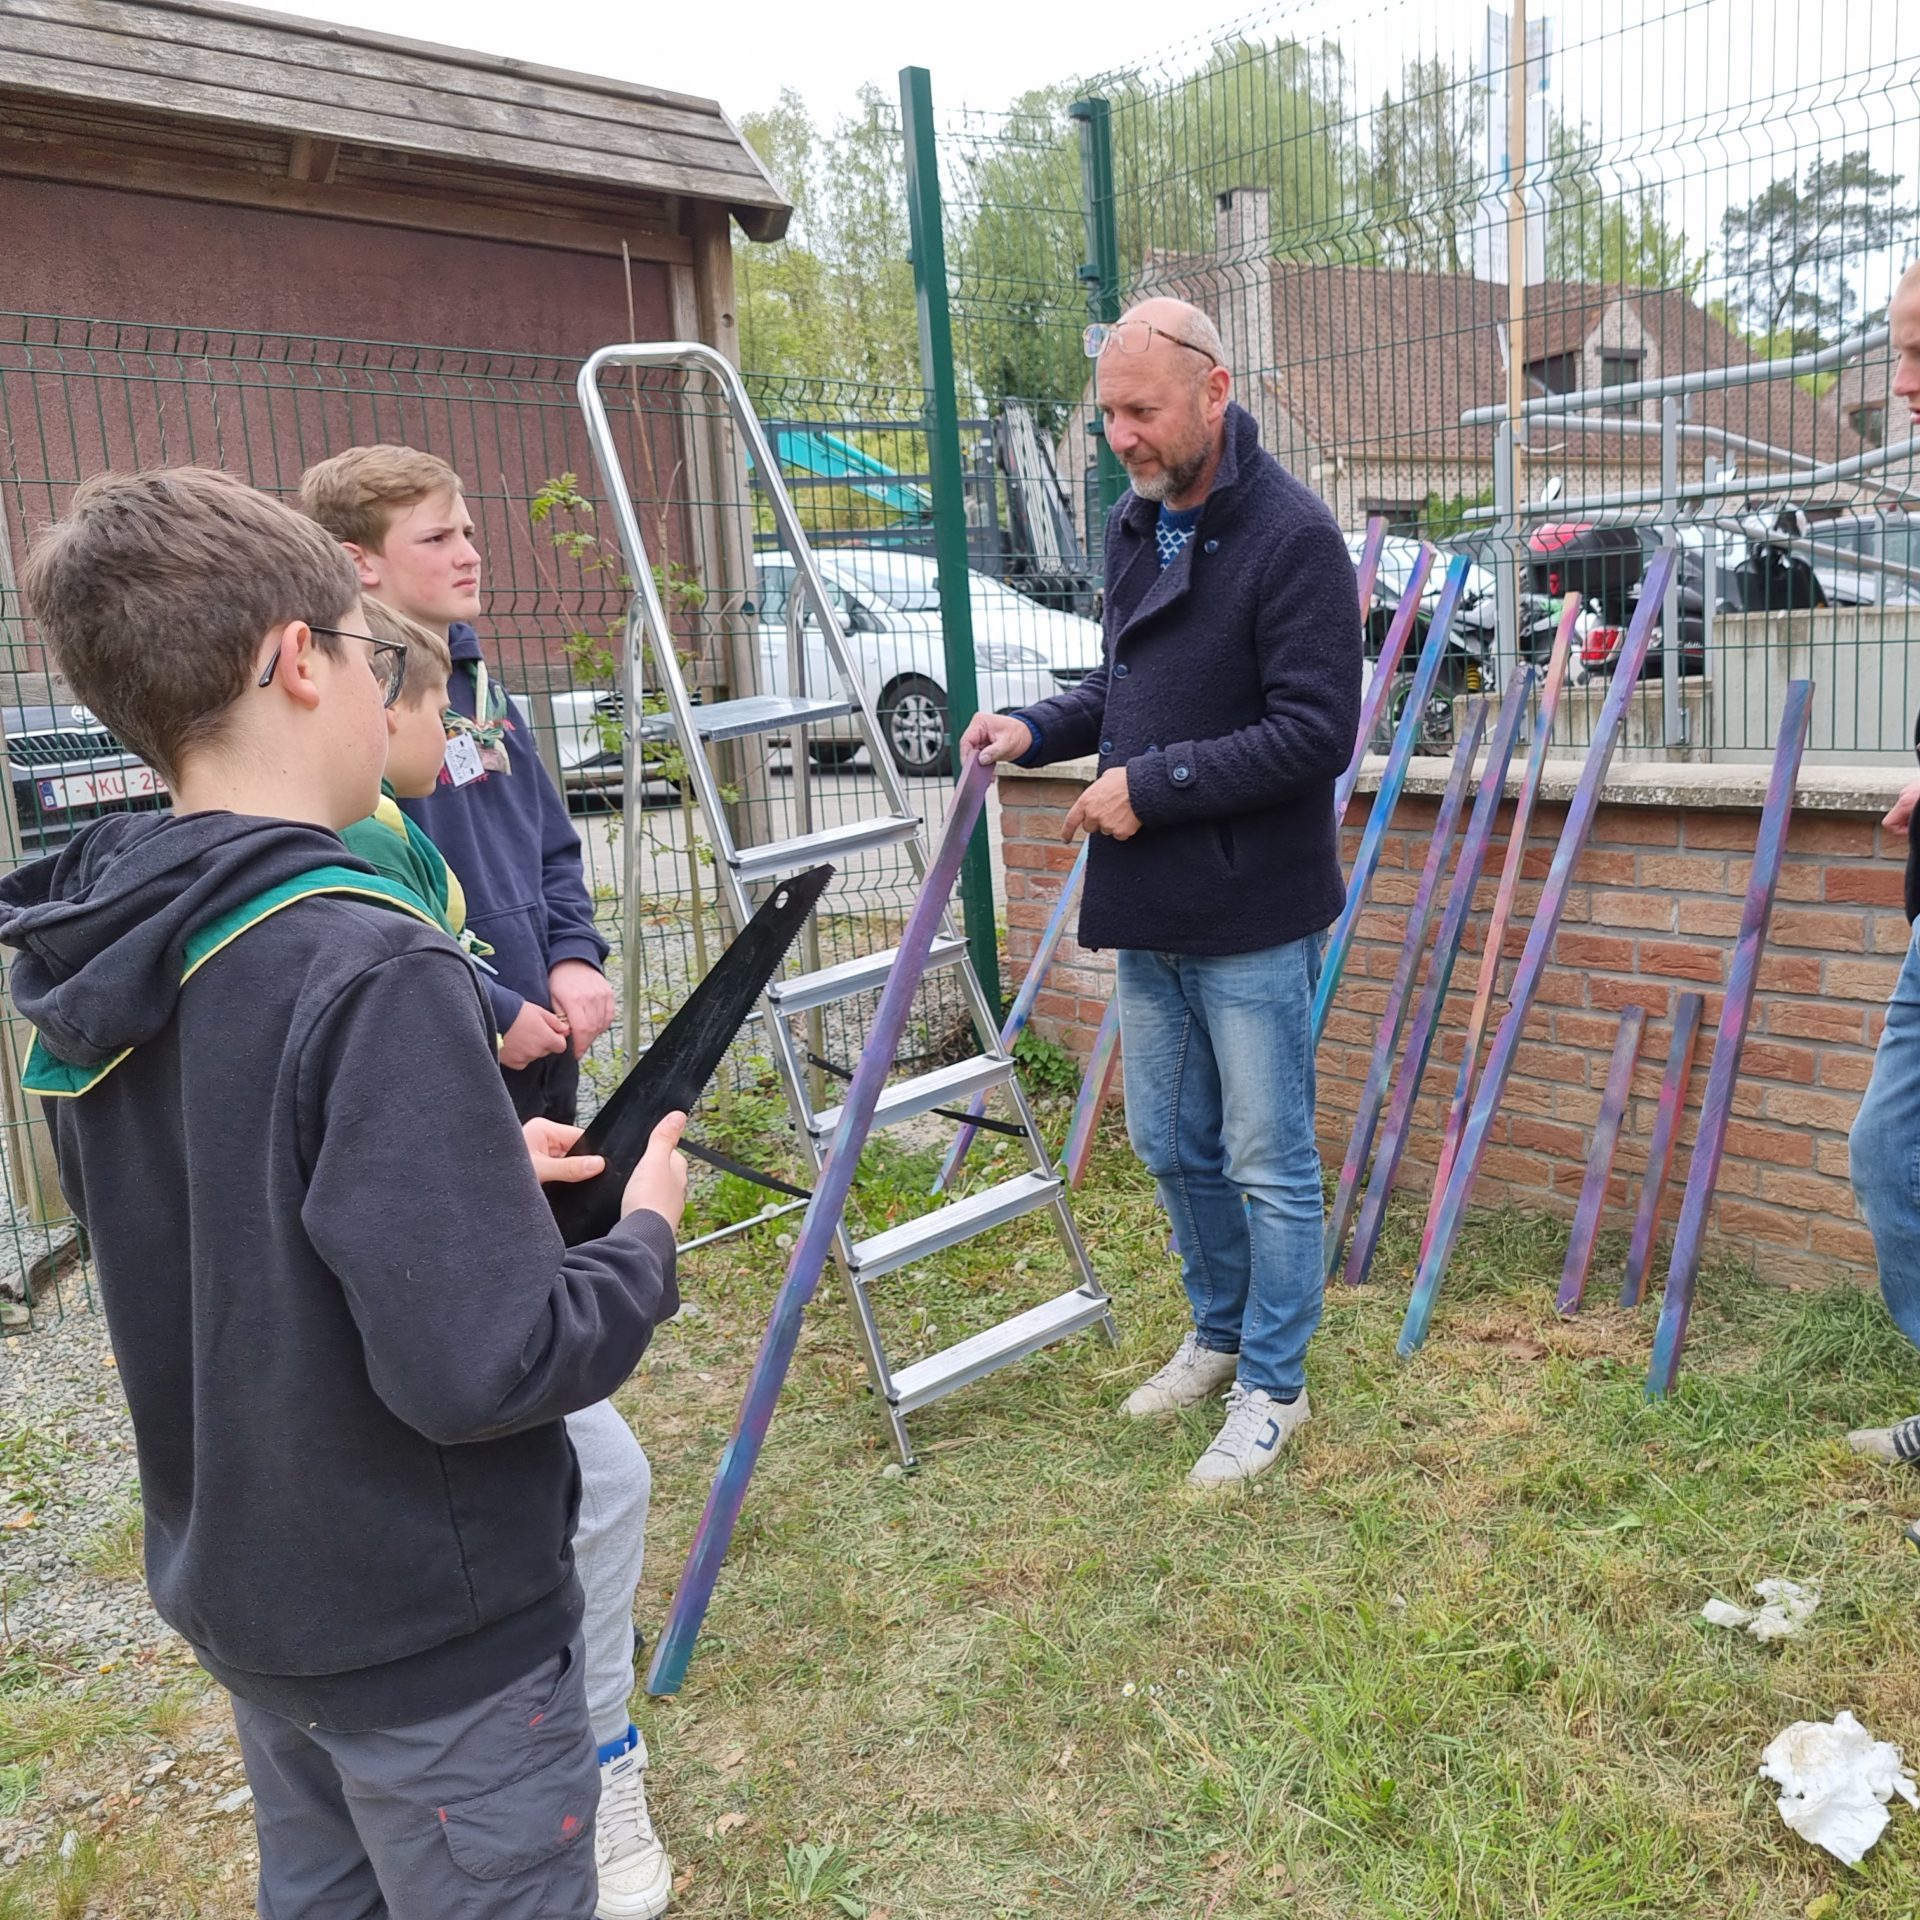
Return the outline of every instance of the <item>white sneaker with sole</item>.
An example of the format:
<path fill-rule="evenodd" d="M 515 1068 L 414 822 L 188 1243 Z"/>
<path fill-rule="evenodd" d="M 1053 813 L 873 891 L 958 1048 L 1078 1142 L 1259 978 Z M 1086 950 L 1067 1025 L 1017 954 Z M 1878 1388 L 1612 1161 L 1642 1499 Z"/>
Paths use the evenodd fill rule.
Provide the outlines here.
<path fill-rule="evenodd" d="M 1891 1464 L 1920 1465 L 1920 1416 L 1912 1416 L 1888 1428 L 1855 1430 L 1847 1435 L 1847 1442 L 1854 1452 Z"/>
<path fill-rule="evenodd" d="M 594 1839 L 599 1886 L 595 1920 L 659 1920 L 671 1905 L 672 1877 L 670 1860 L 653 1827 L 644 1790 L 645 1748 L 637 1743 L 601 1765 L 601 1793 Z"/>
<path fill-rule="evenodd" d="M 1252 1480 L 1271 1468 L 1288 1439 L 1311 1418 L 1308 1396 L 1304 1388 L 1295 1402 L 1282 1403 L 1263 1390 L 1245 1388 L 1236 1381 L 1226 1396 L 1227 1414 L 1220 1432 L 1190 1472 L 1187 1484 L 1194 1489 L 1213 1490 Z"/>
<path fill-rule="evenodd" d="M 1173 1413 L 1197 1405 L 1215 1396 L 1235 1378 L 1238 1355 L 1215 1352 L 1199 1347 L 1195 1333 L 1188 1332 L 1172 1359 L 1127 1397 L 1122 1409 L 1124 1418 L 1143 1418 Z"/>

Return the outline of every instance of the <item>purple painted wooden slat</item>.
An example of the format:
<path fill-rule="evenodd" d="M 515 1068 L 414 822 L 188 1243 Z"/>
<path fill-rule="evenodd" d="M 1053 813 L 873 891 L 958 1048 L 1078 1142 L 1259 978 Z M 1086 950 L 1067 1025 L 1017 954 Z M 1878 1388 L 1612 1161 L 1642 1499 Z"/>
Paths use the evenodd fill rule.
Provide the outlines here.
<path fill-rule="evenodd" d="M 1677 1002 L 1646 1171 L 1637 1207 L 1620 1303 L 1624 1307 L 1638 1307 L 1643 1296 L 1657 1236 L 1661 1204 L 1677 1141 L 1704 1008 L 1704 996 L 1685 991 Z"/>
<path fill-rule="evenodd" d="M 1670 548 L 1657 553 L 1645 576 L 1640 603 L 1630 626 L 1569 810 L 1513 985 L 1509 1009 L 1497 1031 L 1416 1278 L 1397 1348 L 1404 1359 L 1424 1341 L 1444 1270 L 1451 1253 L 1539 982 L 1546 969 L 1577 863 L 1597 813 L 1601 790 L 1631 701 L 1637 694 L 1641 670 L 1676 557 Z"/>
<path fill-rule="evenodd" d="M 994 777 L 994 768 L 969 754 L 962 768 L 939 848 L 914 902 L 845 1098 L 842 1114 L 753 1366 L 736 1429 L 720 1462 L 647 1676 L 647 1691 L 658 1696 L 680 1689 L 801 1329 L 804 1310 L 815 1292 L 845 1208 L 879 1095 L 889 1074 L 971 833 Z"/>
<path fill-rule="evenodd" d="M 1386 636 L 1363 703 L 1354 754 L 1348 768 L 1337 778 L 1335 792 L 1335 826 L 1342 825 L 1368 747 L 1384 712 L 1408 640 L 1418 617 L 1420 600 L 1435 557 L 1434 550 L 1423 544 Z"/>
<path fill-rule="evenodd" d="M 1421 996 L 1404 1037 L 1399 1068 L 1343 1278 L 1352 1286 L 1365 1281 L 1384 1223 L 1388 1203 L 1410 1133 L 1412 1111 L 1432 1048 L 1457 957 L 1461 950 L 1504 791 L 1506 778 L 1533 685 L 1533 668 L 1523 668 L 1512 700 L 1505 702 L 1464 839 Z"/>
<path fill-rule="evenodd" d="M 1077 1189 L 1086 1171 L 1101 1111 L 1105 1105 L 1119 1061 L 1120 1013 L 1117 994 L 1107 1005 L 1090 1054 L 1087 1070 L 1077 1099 L 1060 1165 L 1070 1189 Z"/>
<path fill-rule="evenodd" d="M 1356 572 L 1359 612 L 1364 623 L 1373 596 L 1381 554 L 1387 530 L 1385 517 L 1373 514 L 1367 520 L 1361 553 Z"/>
<path fill-rule="evenodd" d="M 1331 931 L 1312 1008 L 1311 1037 L 1317 1047 L 1343 972 L 1345 960 L 1380 857 L 1385 835 L 1402 790 L 1418 736 L 1421 720 L 1446 648 L 1448 629 L 1466 577 L 1469 562 L 1461 555 L 1450 565 L 1413 678 L 1409 694 L 1369 815 L 1347 888 L 1346 902 Z"/>
<path fill-rule="evenodd" d="M 1010 1053 L 1030 1020 L 1035 1001 L 1043 987 L 1066 923 L 1067 915 L 1084 879 L 1092 836 L 1084 839 L 1045 927 L 1032 960 L 999 1034 L 1001 1051 Z M 979 1131 L 970 1124 L 962 1126 L 942 1165 L 931 1190 L 936 1196 L 947 1188 Z M 985 1115 L 987 1096 L 983 1093 L 974 1095 L 966 1111 L 975 1118 Z"/>
<path fill-rule="evenodd" d="M 1578 1311 L 1590 1267 L 1618 1141 L 1627 1106 L 1647 1018 L 1646 1009 L 1632 1005 L 1623 1009 L 1582 1190 L 1576 1209 L 1557 1299 L 1558 1312 L 1570 1316 Z"/>
<path fill-rule="evenodd" d="M 1441 881 L 1452 853 L 1456 831 L 1485 726 L 1487 701 L 1477 698 L 1470 707 L 1466 729 L 1455 747 L 1452 768 L 1439 807 L 1413 904 L 1408 913 L 1402 947 L 1380 1022 L 1325 1231 L 1325 1264 L 1329 1276 L 1337 1265 L 1387 1090 L 1404 1019 L 1412 995 Z"/>
<path fill-rule="evenodd" d="M 1789 682 L 1773 765 L 1762 810 L 1740 932 L 1737 937 L 1678 1222 L 1647 1381 L 1648 1398 L 1661 1398 L 1673 1389 L 1685 1342 L 1703 1246 L 1757 983 L 1757 972 L 1783 861 L 1798 772 L 1807 737 L 1812 693 L 1811 680 Z"/>
<path fill-rule="evenodd" d="M 1445 1186 L 1469 1108 L 1480 1059 L 1480 1051 L 1495 994 L 1505 938 L 1517 896 L 1532 817 L 1550 748 L 1553 723 L 1569 666 L 1574 626 L 1582 605 L 1578 595 L 1566 595 L 1543 683 L 1528 759 L 1518 791 L 1508 845 L 1487 928 L 1473 1003 L 1469 1014 L 1454 1092 L 1449 1107 L 1428 1217 L 1429 1223 Z"/>

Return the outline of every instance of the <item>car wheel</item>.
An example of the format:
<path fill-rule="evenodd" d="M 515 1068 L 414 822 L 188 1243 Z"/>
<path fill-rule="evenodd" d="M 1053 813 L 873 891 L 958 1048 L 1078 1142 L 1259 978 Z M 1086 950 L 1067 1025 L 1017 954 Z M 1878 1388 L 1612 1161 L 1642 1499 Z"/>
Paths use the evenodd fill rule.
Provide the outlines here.
<path fill-rule="evenodd" d="M 851 765 L 861 750 L 861 742 L 828 741 L 809 744 L 808 750 L 809 759 L 814 768 L 824 771 L 841 769 Z"/>
<path fill-rule="evenodd" d="M 947 698 L 943 690 L 928 678 L 910 674 L 894 684 L 883 696 L 879 717 L 883 734 L 899 772 L 905 777 L 932 777 L 950 774 L 952 765 Z"/>

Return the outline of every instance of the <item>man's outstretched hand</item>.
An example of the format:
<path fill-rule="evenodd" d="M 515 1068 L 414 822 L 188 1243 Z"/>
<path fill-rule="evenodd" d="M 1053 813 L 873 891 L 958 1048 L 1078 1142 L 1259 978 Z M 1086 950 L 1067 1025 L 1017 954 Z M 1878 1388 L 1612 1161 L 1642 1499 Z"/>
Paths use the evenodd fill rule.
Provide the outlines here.
<path fill-rule="evenodd" d="M 1109 769 L 1084 790 L 1069 812 L 1063 826 L 1062 839 L 1070 841 L 1079 830 L 1125 841 L 1138 832 L 1142 824 L 1131 806 L 1126 767 L 1120 766 Z"/>
<path fill-rule="evenodd" d="M 1033 743 L 1031 731 L 1025 723 L 1010 715 L 981 712 L 976 714 L 963 735 L 960 744 L 963 753 L 972 750 L 984 762 L 994 764 L 1016 762 L 1029 751 Z"/>

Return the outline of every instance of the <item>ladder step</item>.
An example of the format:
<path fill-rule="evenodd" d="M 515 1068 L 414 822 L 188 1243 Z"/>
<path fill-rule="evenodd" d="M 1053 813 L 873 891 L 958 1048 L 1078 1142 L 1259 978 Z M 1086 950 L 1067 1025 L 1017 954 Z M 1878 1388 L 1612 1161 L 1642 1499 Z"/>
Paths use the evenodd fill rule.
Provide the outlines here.
<path fill-rule="evenodd" d="M 721 741 L 771 733 L 852 714 L 855 704 L 847 697 L 815 697 L 773 694 L 757 694 L 693 707 L 696 728 L 704 740 Z"/>
<path fill-rule="evenodd" d="M 797 838 L 731 850 L 726 859 L 743 882 L 765 879 L 828 861 L 838 862 L 866 851 L 899 844 L 916 837 L 921 827 L 916 816 L 883 816 L 847 823 Z"/>
<path fill-rule="evenodd" d="M 897 948 L 889 948 L 769 985 L 767 997 L 781 1014 L 801 1012 L 883 986 L 897 958 Z M 968 952 L 964 939 L 939 935 L 932 944 L 926 971 L 953 965 Z"/>
<path fill-rule="evenodd" d="M 993 1227 L 1004 1224 L 1059 1199 L 1063 1182 L 1055 1175 L 1030 1172 L 943 1207 L 859 1243 L 852 1248 L 853 1267 L 862 1283 L 905 1265 L 961 1243 Z"/>
<path fill-rule="evenodd" d="M 1015 1068 L 1008 1057 L 978 1056 L 890 1085 L 880 1094 L 871 1124 L 873 1130 L 896 1125 L 937 1107 L 967 1101 L 974 1095 L 1008 1083 Z M 835 1107 L 813 1115 L 809 1125 L 818 1139 L 829 1141 L 838 1128 L 843 1108 Z"/>
<path fill-rule="evenodd" d="M 1108 1315 L 1110 1302 L 1103 1296 L 1075 1289 L 894 1373 L 890 1397 L 901 1415 L 913 1411 L 1008 1364 L 1100 1322 Z"/>

